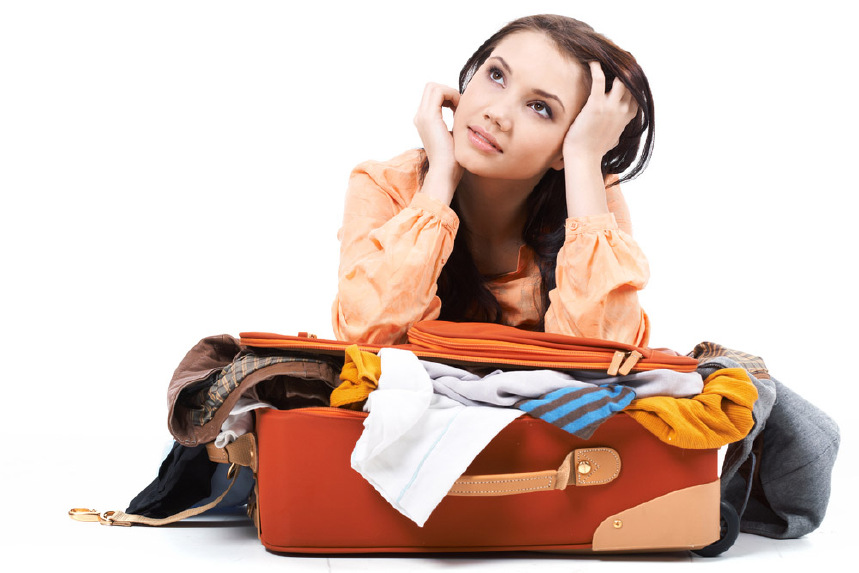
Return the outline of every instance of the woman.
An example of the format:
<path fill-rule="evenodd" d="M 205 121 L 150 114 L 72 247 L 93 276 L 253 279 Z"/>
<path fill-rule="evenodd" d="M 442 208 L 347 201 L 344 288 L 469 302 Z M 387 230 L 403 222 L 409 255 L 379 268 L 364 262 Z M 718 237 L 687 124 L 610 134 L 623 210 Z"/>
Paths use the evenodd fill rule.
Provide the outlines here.
<path fill-rule="evenodd" d="M 436 319 L 496 322 L 524 328 L 647 345 L 649 323 L 636 298 L 649 273 L 646 260 L 631 236 L 627 210 L 617 183 L 638 175 L 649 159 L 653 140 L 653 104 L 647 80 L 634 58 L 581 22 L 557 15 L 524 17 L 505 26 L 475 51 L 460 73 L 460 90 L 429 83 L 414 120 L 425 149 L 410 151 L 386 163 L 370 162 L 357 166 L 350 179 L 342 230 L 338 294 L 333 307 L 333 324 L 337 339 L 385 344 L 403 342 L 408 328 L 419 320 Z M 455 110 L 452 132 L 442 119 L 443 106 Z M 622 180 L 617 176 L 632 167 Z"/>

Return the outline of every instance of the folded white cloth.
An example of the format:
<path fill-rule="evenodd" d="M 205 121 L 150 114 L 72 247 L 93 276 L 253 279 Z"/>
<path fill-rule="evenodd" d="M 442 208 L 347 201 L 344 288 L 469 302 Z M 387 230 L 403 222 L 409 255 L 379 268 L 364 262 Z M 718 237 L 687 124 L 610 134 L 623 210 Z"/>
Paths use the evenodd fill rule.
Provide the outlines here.
<path fill-rule="evenodd" d="M 508 423 L 522 414 L 520 410 L 487 406 L 465 406 L 444 396 L 434 394 L 432 384 L 424 366 L 413 353 L 402 349 L 384 348 L 380 350 L 381 374 L 377 389 L 370 394 L 364 409 L 370 412 L 364 423 L 364 430 L 353 451 L 350 464 L 395 508 L 420 526 L 424 524 L 432 512 L 477 455 Z"/>

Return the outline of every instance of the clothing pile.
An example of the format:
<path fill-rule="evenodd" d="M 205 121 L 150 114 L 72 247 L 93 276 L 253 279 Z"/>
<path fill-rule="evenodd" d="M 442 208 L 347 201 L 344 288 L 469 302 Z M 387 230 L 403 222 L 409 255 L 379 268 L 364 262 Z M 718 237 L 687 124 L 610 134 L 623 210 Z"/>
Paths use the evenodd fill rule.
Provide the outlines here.
<path fill-rule="evenodd" d="M 436 362 L 424 361 L 405 349 L 383 348 L 378 355 L 361 351 L 355 346 L 348 348 L 340 386 L 331 394 L 332 405 L 349 407 L 359 404 L 369 413 L 363 433 L 353 452 L 351 464 L 399 511 L 421 526 L 478 454 L 512 420 L 527 412 L 586 440 L 600 424 L 618 411 L 625 411 L 661 439 L 680 447 L 717 448 L 744 437 L 754 424 L 751 413 L 757 393 L 744 369 L 732 368 L 716 371 L 704 382 L 698 372 L 681 373 L 670 370 L 656 370 L 611 377 L 585 372 L 568 373 L 552 370 L 495 370 L 483 375 Z"/>

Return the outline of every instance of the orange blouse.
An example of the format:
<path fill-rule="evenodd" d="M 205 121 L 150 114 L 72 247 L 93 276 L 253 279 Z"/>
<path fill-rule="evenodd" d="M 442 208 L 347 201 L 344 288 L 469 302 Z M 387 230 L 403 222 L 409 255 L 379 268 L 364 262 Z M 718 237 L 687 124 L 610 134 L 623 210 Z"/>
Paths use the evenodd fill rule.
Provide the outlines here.
<path fill-rule="evenodd" d="M 436 282 L 451 251 L 460 220 L 449 206 L 419 192 L 423 150 L 411 150 L 387 162 L 364 162 L 353 170 L 346 196 L 343 225 L 338 234 L 341 244 L 337 296 L 332 309 L 332 323 L 337 340 L 383 344 L 402 343 L 412 323 L 439 317 L 441 302 L 436 295 Z M 489 279 L 487 286 L 501 305 L 503 323 L 522 328 L 535 328 L 545 311 L 545 331 L 618 341 L 643 346 L 648 345 L 649 321 L 639 305 L 637 292 L 645 286 L 649 276 L 648 262 L 632 237 L 628 209 L 617 184 L 606 189 L 610 214 L 566 219 L 566 240 L 557 257 L 556 288 L 549 292 L 549 309 L 542 309 L 540 274 L 531 249 L 524 245 L 520 250 L 517 271 Z"/>

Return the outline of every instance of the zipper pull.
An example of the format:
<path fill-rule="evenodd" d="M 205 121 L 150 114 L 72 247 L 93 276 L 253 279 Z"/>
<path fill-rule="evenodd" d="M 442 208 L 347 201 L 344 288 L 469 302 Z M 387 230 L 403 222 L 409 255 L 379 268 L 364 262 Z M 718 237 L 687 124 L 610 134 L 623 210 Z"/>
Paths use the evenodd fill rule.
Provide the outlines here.
<path fill-rule="evenodd" d="M 637 351 L 633 350 L 628 355 L 622 351 L 615 351 L 611 363 L 606 373 L 610 376 L 615 376 L 619 375 L 624 376 L 630 373 L 632 369 L 643 355 Z"/>
<path fill-rule="evenodd" d="M 623 363 L 619 370 L 619 374 L 624 376 L 630 373 L 632 369 L 638 361 L 643 355 L 637 351 L 632 351 Z"/>
<path fill-rule="evenodd" d="M 619 368 L 620 368 L 625 357 L 625 353 L 621 351 L 615 351 L 611 362 L 606 374 L 610 376 L 614 376 L 618 375 Z"/>

